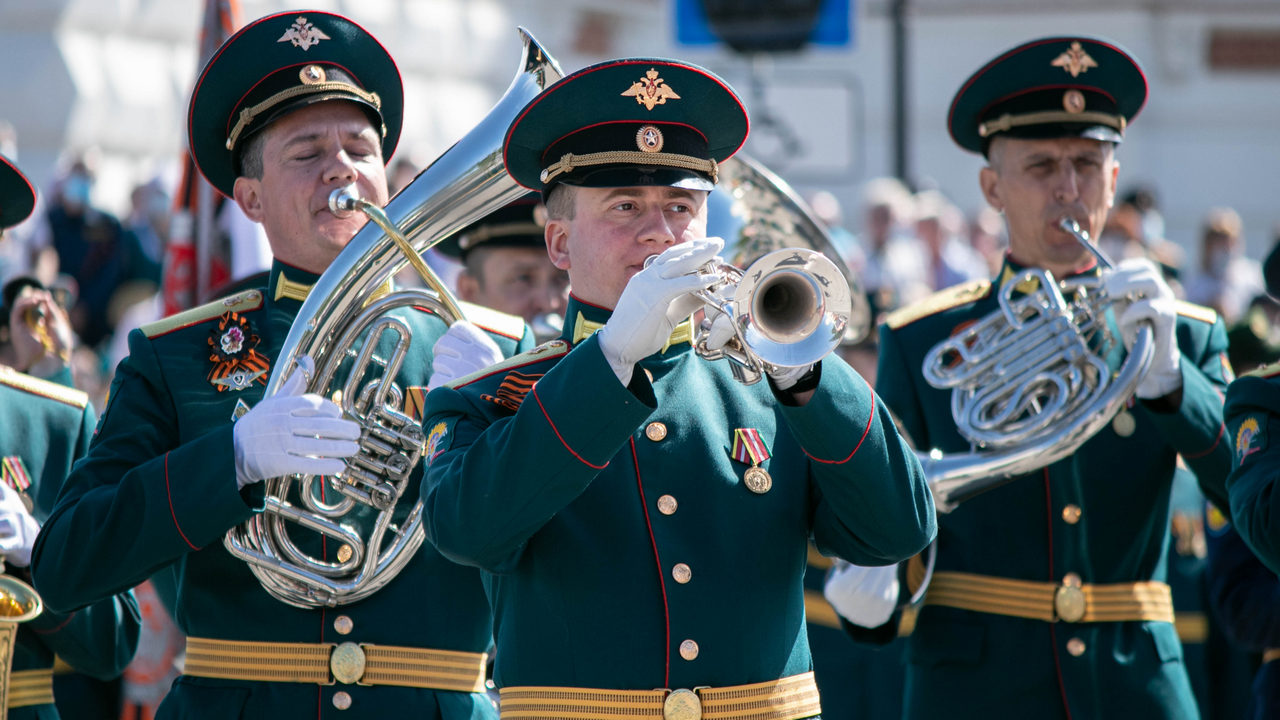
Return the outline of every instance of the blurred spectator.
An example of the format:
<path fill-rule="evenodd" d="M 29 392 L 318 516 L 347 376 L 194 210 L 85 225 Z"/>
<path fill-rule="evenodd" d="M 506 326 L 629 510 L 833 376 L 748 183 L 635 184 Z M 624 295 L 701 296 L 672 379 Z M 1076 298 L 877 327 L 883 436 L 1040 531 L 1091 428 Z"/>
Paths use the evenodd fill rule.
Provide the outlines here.
<path fill-rule="evenodd" d="M 826 231 L 835 250 L 848 268 L 852 269 L 865 267 L 866 259 L 864 252 L 851 232 L 844 227 L 844 215 L 839 201 L 834 194 L 824 189 L 811 194 L 806 200 L 815 217 Z"/>
<path fill-rule="evenodd" d="M 868 291 L 873 296 L 873 313 L 883 313 L 918 299 L 927 293 L 928 283 L 926 279 L 925 251 L 919 240 L 908 232 L 914 214 L 912 195 L 905 185 L 897 179 L 885 177 L 869 180 L 863 187 L 863 230 L 858 239 L 866 256 L 865 266 L 858 269 Z"/>
<path fill-rule="evenodd" d="M 124 222 L 125 236 L 125 256 L 122 271 L 122 281 L 139 280 L 149 282 L 153 287 L 158 289 L 161 279 L 165 247 L 167 243 L 171 216 L 171 198 L 156 179 L 136 186 L 131 193 L 131 209 Z"/>
<path fill-rule="evenodd" d="M 969 241 L 971 246 L 983 259 L 987 268 L 986 277 L 994 277 L 1002 266 L 1007 248 L 1007 239 L 1004 232 L 1004 225 L 999 211 L 989 206 L 983 206 L 969 221 Z"/>
<path fill-rule="evenodd" d="M 1215 308 L 1230 326 L 1242 316 L 1252 298 L 1264 291 L 1263 275 L 1260 263 L 1244 256 L 1243 230 L 1240 215 L 1230 208 L 1220 207 L 1209 210 L 1204 225 L 1199 268 L 1185 283 L 1187 301 Z"/>
<path fill-rule="evenodd" d="M 964 221 L 962 212 L 937 190 L 926 190 L 915 195 L 915 232 L 927 252 L 927 272 L 925 277 L 928 291 L 935 291 L 971 280 L 986 278 L 990 275 L 983 259 L 962 237 Z"/>
<path fill-rule="evenodd" d="M 1162 215 L 1158 209 L 1154 189 L 1146 186 L 1138 186 L 1121 197 L 1120 204 L 1130 206 L 1137 211 L 1139 219 L 1139 228 L 1138 237 L 1143 243 L 1149 245 L 1152 241 L 1165 238 L 1165 225 Z"/>
<path fill-rule="evenodd" d="M 1142 226 L 1142 217 L 1140 212 L 1135 206 L 1123 203 L 1119 203 L 1112 208 L 1102 232 L 1097 240 L 1098 247 L 1112 262 L 1118 263 L 1123 259 L 1146 256 L 1146 250 Z"/>
<path fill-rule="evenodd" d="M 51 246 L 57 254 L 60 270 L 74 279 L 78 286 L 78 299 L 71 311 L 72 324 L 84 343 L 94 347 L 111 333 L 107 317 L 108 303 L 121 278 L 124 243 L 122 225 L 116 217 L 92 206 L 91 197 L 94 179 L 89 156 L 82 156 L 73 162 L 66 174 L 56 185 L 46 214 Z"/>

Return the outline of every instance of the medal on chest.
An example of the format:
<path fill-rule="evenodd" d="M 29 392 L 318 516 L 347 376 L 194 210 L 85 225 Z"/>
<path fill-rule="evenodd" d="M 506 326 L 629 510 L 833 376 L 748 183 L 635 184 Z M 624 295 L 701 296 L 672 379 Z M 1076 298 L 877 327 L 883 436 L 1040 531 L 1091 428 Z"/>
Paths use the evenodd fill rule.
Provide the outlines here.
<path fill-rule="evenodd" d="M 219 392 L 244 390 L 256 382 L 266 386 L 269 361 L 255 350 L 261 340 L 255 333 L 249 321 L 236 312 L 229 312 L 223 314 L 211 332 L 208 342 L 210 350 L 209 360 L 214 364 L 208 375 L 208 380 Z"/>
<path fill-rule="evenodd" d="M 743 483 L 754 494 L 765 494 L 772 488 L 772 477 L 760 464 L 769 458 L 770 454 L 757 429 L 751 428 L 739 428 L 734 431 L 732 451 L 732 459 L 752 465 L 744 472 Z"/>

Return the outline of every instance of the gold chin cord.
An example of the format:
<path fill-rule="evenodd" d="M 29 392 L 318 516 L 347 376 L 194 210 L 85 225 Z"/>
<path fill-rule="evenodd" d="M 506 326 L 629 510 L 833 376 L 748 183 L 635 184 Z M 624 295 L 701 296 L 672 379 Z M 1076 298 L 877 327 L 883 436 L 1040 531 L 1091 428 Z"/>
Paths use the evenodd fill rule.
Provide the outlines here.
<path fill-rule="evenodd" d="M 1058 223 L 1098 259 L 1101 272 L 1058 280 L 1046 269 L 1027 268 L 996 287 L 1000 308 L 934 346 L 925 357 L 922 373 L 932 387 L 952 390 L 951 410 L 958 431 L 970 444 L 969 452 L 918 451 L 939 510 L 947 513 L 966 500 L 1068 456 L 1120 415 L 1152 362 L 1154 339 L 1151 324 L 1141 325 L 1121 367 L 1112 372 L 1105 358 L 1119 341 L 1106 321 L 1107 308 L 1132 299 L 1108 297 L 1103 278 L 1115 268 L 1069 216 Z"/>
<path fill-rule="evenodd" d="M 508 175 L 502 163 L 501 142 L 512 119 L 534 97 L 562 75 L 556 63 L 526 31 L 520 30 L 525 52 L 509 89 L 479 125 L 425 169 L 382 209 L 360 198 L 353 188 L 342 188 L 329 197 L 334 214 L 362 211 L 371 218 L 318 280 L 293 322 L 265 391 L 270 398 L 297 366 L 296 359 L 303 354 L 316 360 L 316 372 L 307 382 L 306 391 L 335 399 L 347 417 L 361 424 L 360 449 L 338 477 L 290 476 L 266 479 L 264 510 L 227 533 L 223 543 L 234 556 L 246 562 L 268 594 L 296 607 L 332 607 L 364 600 L 392 580 L 414 556 L 425 538 L 420 498 L 410 509 L 400 502 L 427 441 L 419 420 L 404 413 L 405 391 L 395 380 L 412 342 L 412 329 L 391 311 L 412 307 L 426 307 L 450 324 L 463 317 L 458 305 L 420 257 L 424 251 L 478 219 L 506 205 L 526 192 Z M 408 264 L 412 264 L 430 289 L 404 289 L 385 294 L 379 290 Z M 302 549 L 324 546 L 333 552 L 318 558 Z"/>

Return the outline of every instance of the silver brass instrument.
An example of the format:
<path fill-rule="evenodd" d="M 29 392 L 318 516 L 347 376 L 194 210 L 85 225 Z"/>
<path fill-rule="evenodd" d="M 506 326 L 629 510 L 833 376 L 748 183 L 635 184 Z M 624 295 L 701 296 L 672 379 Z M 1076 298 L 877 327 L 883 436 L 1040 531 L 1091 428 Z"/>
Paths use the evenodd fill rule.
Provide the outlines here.
<path fill-rule="evenodd" d="M 224 544 L 232 554 L 246 562 L 266 590 L 279 600 L 298 607 L 330 607 L 360 601 L 387 584 L 409 561 L 424 541 L 421 499 L 408 511 L 399 504 L 426 442 L 421 425 L 403 413 L 403 391 L 393 382 L 412 340 L 410 327 L 387 312 L 411 306 L 426 307 L 451 324 L 463 316 L 456 303 L 420 257 L 425 250 L 479 218 L 500 208 L 527 192 L 510 178 L 502 164 L 501 143 L 510 122 L 531 99 L 562 75 L 558 65 L 524 29 L 520 29 L 524 50 L 519 70 L 504 95 L 477 126 L 424 170 L 382 209 L 358 197 L 349 187 L 334 192 L 329 201 L 334 214 L 362 211 L 373 221 L 360 230 L 315 284 L 292 325 L 268 383 L 265 396 L 272 397 L 297 366 L 297 357 L 308 354 L 317 364 L 315 375 L 307 380 L 305 391 L 336 399 L 346 416 L 361 423 L 360 449 L 339 477 L 288 476 L 265 480 L 265 509 L 225 535 Z M 412 289 L 381 294 L 383 286 L 410 262 L 432 290 Z M 305 542 L 327 537 L 338 545 L 336 562 L 314 557 L 303 551 L 293 533 L 301 531 Z M 356 519 L 369 527 L 367 537 L 356 530 Z"/>
<path fill-rule="evenodd" d="M 1070 455 L 1116 416 L 1146 373 L 1153 355 L 1153 328 L 1143 323 L 1123 364 L 1113 375 L 1104 358 L 1118 341 L 1108 327 L 1105 314 L 1110 304 L 1128 299 L 1107 297 L 1099 275 L 1057 281 L 1047 269 L 1027 269 L 998 288 L 1000 309 L 934 346 L 924 359 L 923 376 L 932 387 L 952 389 L 952 412 L 958 431 L 972 444 L 970 453 L 919 452 L 939 510 L 948 513 L 964 500 Z M 1059 224 L 1098 258 L 1104 274 L 1113 266 L 1072 219 L 1064 217 Z M 1013 297 L 1018 288 L 1028 289 L 1022 297 Z"/>
<path fill-rule="evenodd" d="M 857 278 L 830 259 L 840 257 L 825 230 L 784 181 L 741 153 L 719 165 L 719 183 L 708 199 L 708 235 L 725 238 L 724 266 L 709 269 L 725 272 L 726 282 L 699 295 L 709 306 L 708 315 L 718 312 L 731 317 L 736 337 L 721 350 L 707 350 L 705 330 L 694 340 L 698 353 L 708 359 L 730 358 L 737 379 L 748 384 L 759 381 L 761 373 L 776 368 L 805 366 L 819 361 L 841 343 L 861 340 L 870 330 L 870 309 Z"/>

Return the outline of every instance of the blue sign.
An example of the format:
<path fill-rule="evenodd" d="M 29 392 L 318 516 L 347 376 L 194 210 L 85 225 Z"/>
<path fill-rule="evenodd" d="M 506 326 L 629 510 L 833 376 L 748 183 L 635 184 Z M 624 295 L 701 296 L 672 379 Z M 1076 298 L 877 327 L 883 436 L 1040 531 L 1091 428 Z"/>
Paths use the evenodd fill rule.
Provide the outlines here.
<path fill-rule="evenodd" d="M 854 0 L 823 0 L 820 6 L 818 20 L 808 42 L 814 44 L 832 46 L 849 46 L 851 42 L 851 17 Z M 691 45 L 713 45 L 721 42 L 712 30 L 708 20 L 701 0 L 675 0 L 676 39 L 678 44 Z"/>

